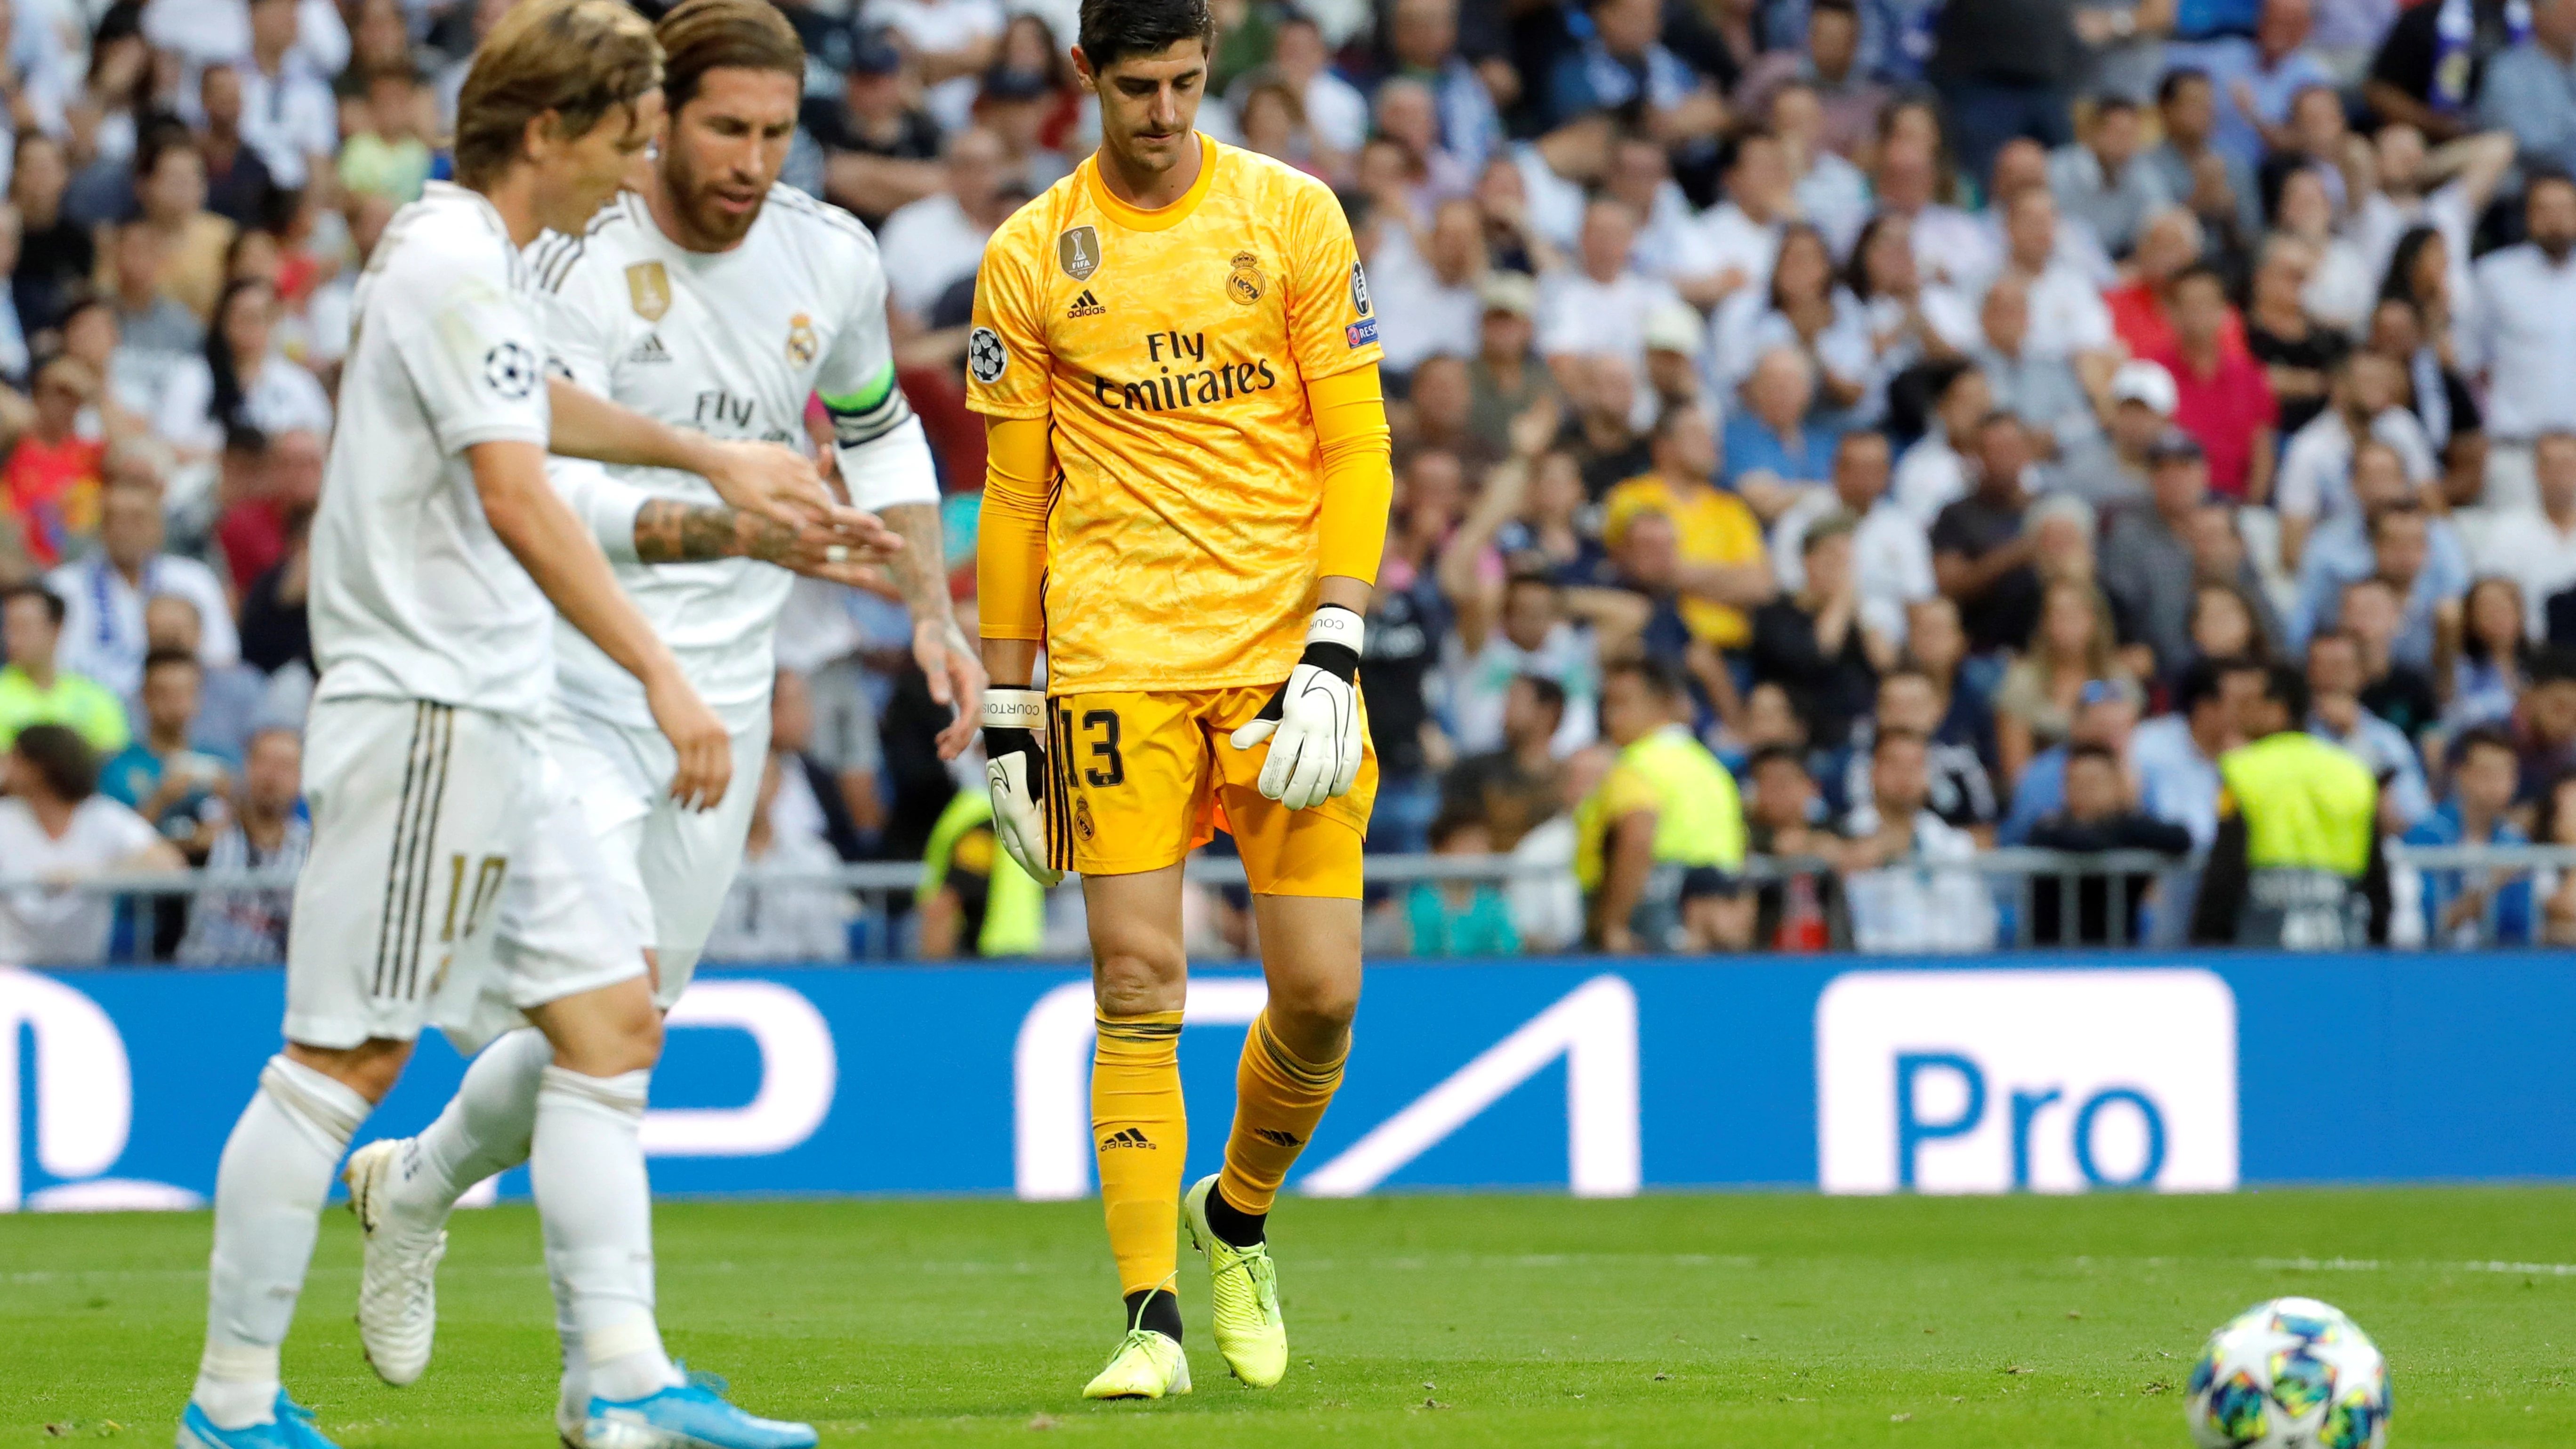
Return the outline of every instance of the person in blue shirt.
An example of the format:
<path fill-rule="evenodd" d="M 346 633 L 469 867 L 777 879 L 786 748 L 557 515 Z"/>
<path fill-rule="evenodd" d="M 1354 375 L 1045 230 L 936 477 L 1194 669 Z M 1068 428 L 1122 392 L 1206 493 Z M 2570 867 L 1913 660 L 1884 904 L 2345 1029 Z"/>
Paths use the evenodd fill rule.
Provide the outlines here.
<path fill-rule="evenodd" d="M 1419 881 L 1412 885 L 1404 901 L 1412 954 L 1427 957 L 1513 955 L 1521 946 L 1505 896 L 1493 882 Z M 1471 814 L 1444 814 L 1431 828 L 1430 839 L 1435 854 L 1481 856 L 1492 853 L 1492 834 L 1485 821 Z"/>
<path fill-rule="evenodd" d="M 2401 837 L 2406 845 L 2443 846 L 2470 844 L 2520 845 L 2528 840 L 2508 816 L 2518 780 L 2518 756 L 2510 735 L 2492 724 L 2464 731 L 2449 751 L 2452 794 Z M 2434 949 L 2529 944 L 2534 940 L 2533 892 L 2528 875 L 2506 871 L 2418 870 L 2405 869 L 2418 880 L 2424 945 Z"/>
<path fill-rule="evenodd" d="M 2081 689 L 2066 740 L 2034 756 L 2012 788 L 2012 805 L 1995 837 L 1998 846 L 2028 845 L 2032 830 L 2045 818 L 2065 808 L 2065 768 L 2072 749 L 2082 744 L 2107 748 L 2126 762 L 2131 736 L 2139 721 L 2143 699 L 2137 685 L 2125 679 L 2097 679 L 2086 682 Z"/>

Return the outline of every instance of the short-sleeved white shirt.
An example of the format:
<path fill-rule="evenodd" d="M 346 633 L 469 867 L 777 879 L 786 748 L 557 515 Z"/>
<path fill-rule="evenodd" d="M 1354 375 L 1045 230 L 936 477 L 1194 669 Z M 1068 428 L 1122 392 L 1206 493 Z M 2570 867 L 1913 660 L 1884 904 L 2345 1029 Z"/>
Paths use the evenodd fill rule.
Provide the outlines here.
<path fill-rule="evenodd" d="M 320 679 L 316 698 L 377 697 L 425 699 L 532 719 L 541 717 L 553 684 L 552 607 L 489 525 L 465 453 L 474 444 L 509 440 L 546 447 L 550 430 L 543 329 L 525 268 L 499 214 L 476 192 L 432 182 L 421 200 L 403 208 L 388 226 L 355 296 L 355 335 L 340 387 L 340 414 L 313 534 L 310 615 Z"/>
<path fill-rule="evenodd" d="M 105 796 L 93 795 L 76 807 L 66 834 L 58 840 L 46 834 L 26 801 L 0 797 L 0 873 L 10 877 L 42 877 L 103 871 L 141 852 L 159 838 L 152 826 L 133 810 Z M 99 965 L 109 944 L 113 905 L 111 897 L 60 889 L 26 888 L 0 894 L 0 965 Z"/>
<path fill-rule="evenodd" d="M 841 210 L 780 184 L 741 243 L 724 252 L 692 252 L 663 235 L 643 197 L 629 192 L 611 200 L 580 237 L 548 235 L 529 249 L 554 370 L 582 388 L 663 422 L 716 437 L 803 445 L 805 403 L 818 395 L 832 422 L 851 499 L 864 508 L 938 501 L 935 473 L 921 432 L 898 385 L 887 323 L 887 271 L 865 226 Z M 617 563 L 618 580 L 707 703 L 739 730 L 766 713 L 774 674 L 773 639 L 794 576 L 766 563 L 734 558 L 682 564 Z M 613 512 L 580 501 L 590 479 L 605 475 L 624 516 L 629 548 L 604 537 L 613 557 L 631 557 L 632 515 L 643 494 L 711 505 L 721 501 L 711 484 L 691 473 L 556 459 L 554 479 L 602 533 L 614 534 Z M 558 688 L 571 708 L 615 722 L 645 728 L 653 723 L 638 681 L 567 624 L 557 625 Z"/>

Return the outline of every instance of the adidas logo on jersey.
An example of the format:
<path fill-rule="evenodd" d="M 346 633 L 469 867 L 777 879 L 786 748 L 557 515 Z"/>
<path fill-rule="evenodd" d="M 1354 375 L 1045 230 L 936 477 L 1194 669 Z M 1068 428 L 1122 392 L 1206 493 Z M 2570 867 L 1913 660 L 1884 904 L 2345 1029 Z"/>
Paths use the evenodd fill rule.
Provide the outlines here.
<path fill-rule="evenodd" d="M 1157 1146 L 1136 1128 L 1128 1127 L 1101 1139 L 1098 1147 L 1102 1150 L 1125 1148 L 1139 1148 L 1149 1150 L 1158 1150 Z"/>
<path fill-rule="evenodd" d="M 1086 288 L 1073 302 L 1067 314 L 1069 318 L 1078 318 L 1104 315 L 1107 309 L 1097 300 L 1092 292 Z"/>
<path fill-rule="evenodd" d="M 672 357 L 658 336 L 658 332 L 650 333 L 627 354 L 627 361 L 640 364 L 671 363 Z"/>

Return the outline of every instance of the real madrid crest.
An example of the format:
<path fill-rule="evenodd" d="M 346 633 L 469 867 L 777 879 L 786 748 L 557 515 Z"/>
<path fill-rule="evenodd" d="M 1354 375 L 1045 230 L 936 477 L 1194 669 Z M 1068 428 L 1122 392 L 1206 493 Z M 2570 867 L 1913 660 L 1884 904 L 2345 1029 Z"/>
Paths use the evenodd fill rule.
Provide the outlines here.
<path fill-rule="evenodd" d="M 672 293 L 664 266 L 659 260 L 631 264 L 624 270 L 633 311 L 648 322 L 658 322 L 666 313 L 672 301 Z"/>
<path fill-rule="evenodd" d="M 819 342 L 809 316 L 799 312 L 792 317 L 786 340 L 786 354 L 792 365 L 801 368 L 811 366 L 819 355 Z"/>
<path fill-rule="evenodd" d="M 1098 234 L 1093 226 L 1086 224 L 1069 228 L 1059 234 L 1057 248 L 1059 267 L 1069 277 L 1078 282 L 1087 280 L 1098 268 L 1101 256 Z"/>
<path fill-rule="evenodd" d="M 1236 303 L 1249 306 L 1258 302 L 1264 291 L 1264 279 L 1257 258 L 1248 252 L 1234 254 L 1225 283 L 1226 294 Z"/>

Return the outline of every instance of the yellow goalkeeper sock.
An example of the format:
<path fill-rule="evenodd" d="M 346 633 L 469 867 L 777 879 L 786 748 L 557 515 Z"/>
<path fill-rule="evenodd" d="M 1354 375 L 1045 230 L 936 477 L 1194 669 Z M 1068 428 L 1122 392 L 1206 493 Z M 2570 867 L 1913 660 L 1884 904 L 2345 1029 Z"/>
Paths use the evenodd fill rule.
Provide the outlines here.
<path fill-rule="evenodd" d="M 1171 1010 L 1123 1017 L 1096 1016 L 1096 1046 L 1092 1088 L 1092 1109 L 1099 1182 L 1112 1249 L 1118 1264 L 1122 1296 L 1169 1287 L 1176 1273 L 1178 1207 L 1187 1137 L 1184 1101 L 1177 1057 L 1183 1013 Z"/>
<path fill-rule="evenodd" d="M 1341 1082 L 1347 1052 L 1325 1063 L 1311 1063 L 1290 1052 L 1271 1031 L 1265 1011 L 1248 1030 L 1238 1069 L 1238 1104 L 1217 1187 L 1222 1203 L 1249 1218 L 1259 1218 L 1268 1212 L 1287 1173 L 1304 1148 Z"/>

